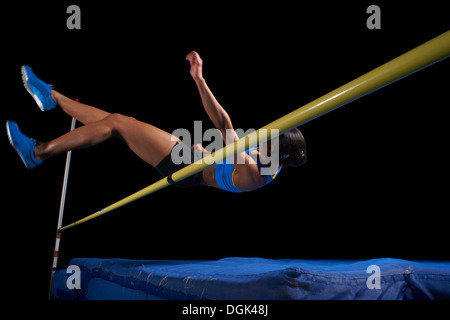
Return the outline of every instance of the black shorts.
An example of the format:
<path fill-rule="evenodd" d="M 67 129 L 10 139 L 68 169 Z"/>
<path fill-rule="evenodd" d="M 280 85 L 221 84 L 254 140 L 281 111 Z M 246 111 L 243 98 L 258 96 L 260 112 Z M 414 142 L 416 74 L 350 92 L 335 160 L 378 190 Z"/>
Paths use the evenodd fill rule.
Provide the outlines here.
<path fill-rule="evenodd" d="M 173 163 L 170 152 L 155 168 L 162 177 L 166 177 L 179 170 L 190 165 L 185 163 L 177 164 Z M 193 175 L 178 182 L 173 183 L 172 185 L 178 187 L 185 188 L 197 186 L 201 184 L 203 173 L 202 175 L 202 171 L 201 171 Z M 195 162 L 194 161 L 194 151 L 190 151 L 191 153 L 191 163 Z M 180 157 L 183 157 L 183 152 L 184 148 L 181 148 Z M 175 147 L 178 143 L 173 146 Z"/>

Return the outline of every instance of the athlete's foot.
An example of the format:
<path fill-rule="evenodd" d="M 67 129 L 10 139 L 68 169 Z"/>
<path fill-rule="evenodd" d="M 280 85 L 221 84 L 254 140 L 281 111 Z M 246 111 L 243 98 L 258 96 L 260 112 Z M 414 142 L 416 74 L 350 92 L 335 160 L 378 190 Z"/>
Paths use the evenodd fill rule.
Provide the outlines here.
<path fill-rule="evenodd" d="M 22 78 L 24 85 L 26 89 L 30 94 L 33 98 L 41 110 L 42 111 L 47 111 L 56 107 L 56 102 L 51 98 L 52 87 L 48 84 L 38 78 L 33 72 L 31 67 L 27 66 L 22 66 L 21 70 L 22 74 Z"/>
<path fill-rule="evenodd" d="M 43 163 L 43 161 L 35 158 L 34 153 L 36 145 L 36 141 L 34 139 L 30 138 L 21 132 L 16 122 L 14 121 L 8 120 L 6 124 L 7 134 L 10 142 L 13 147 L 19 155 L 27 168 L 31 169 Z"/>

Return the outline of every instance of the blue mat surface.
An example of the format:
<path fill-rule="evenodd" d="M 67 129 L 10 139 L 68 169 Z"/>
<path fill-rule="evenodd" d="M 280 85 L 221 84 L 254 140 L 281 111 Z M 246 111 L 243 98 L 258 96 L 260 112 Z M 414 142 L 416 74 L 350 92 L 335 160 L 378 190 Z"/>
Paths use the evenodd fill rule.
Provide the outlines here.
<path fill-rule="evenodd" d="M 53 299 L 118 299 L 139 300 L 170 299 L 253 300 L 278 299 L 346 299 L 450 299 L 450 262 L 424 261 L 411 261 L 387 258 L 361 261 L 325 260 L 275 260 L 259 258 L 227 258 L 215 261 L 167 260 L 142 260 L 77 258 L 70 260 L 70 265 L 79 266 L 79 288 L 68 289 L 76 283 L 74 279 L 76 274 L 68 273 L 66 269 L 56 271 L 53 292 Z"/>

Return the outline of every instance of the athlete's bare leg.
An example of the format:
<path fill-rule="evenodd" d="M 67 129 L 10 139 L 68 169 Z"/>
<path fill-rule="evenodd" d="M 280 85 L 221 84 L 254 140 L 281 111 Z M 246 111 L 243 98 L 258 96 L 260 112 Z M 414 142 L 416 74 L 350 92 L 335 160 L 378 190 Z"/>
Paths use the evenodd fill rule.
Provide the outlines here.
<path fill-rule="evenodd" d="M 37 160 L 44 160 L 61 153 L 76 149 L 91 147 L 112 137 L 118 137 L 125 141 L 131 150 L 142 159 L 154 167 L 158 165 L 162 159 L 170 153 L 175 143 L 180 141 L 178 138 L 154 126 L 120 114 L 109 114 L 101 120 L 89 123 L 51 141 L 42 143 L 36 146 L 34 154 Z M 84 113 L 87 109 L 93 113 L 83 120 L 91 120 L 102 115 L 98 110 L 102 110 L 87 106 L 92 109 L 85 108 Z"/>
<path fill-rule="evenodd" d="M 97 121 L 101 120 L 110 115 L 110 113 L 105 111 L 76 101 L 69 98 L 54 90 L 51 90 L 51 97 L 61 108 L 64 112 L 73 117 L 77 119 L 80 123 L 86 124 Z"/>

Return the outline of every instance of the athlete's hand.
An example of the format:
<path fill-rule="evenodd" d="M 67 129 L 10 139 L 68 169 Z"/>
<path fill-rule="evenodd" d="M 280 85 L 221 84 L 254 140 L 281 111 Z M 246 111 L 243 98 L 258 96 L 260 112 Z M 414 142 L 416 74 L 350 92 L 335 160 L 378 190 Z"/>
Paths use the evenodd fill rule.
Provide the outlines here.
<path fill-rule="evenodd" d="M 186 56 L 186 60 L 188 60 L 189 61 L 191 66 L 190 71 L 191 76 L 196 80 L 203 80 L 202 68 L 203 62 L 203 61 L 198 53 L 194 51 L 192 51 Z"/>
<path fill-rule="evenodd" d="M 200 153 L 205 153 L 209 154 L 212 153 L 208 151 L 200 144 L 196 144 L 191 147 L 191 149 L 192 151 Z"/>

